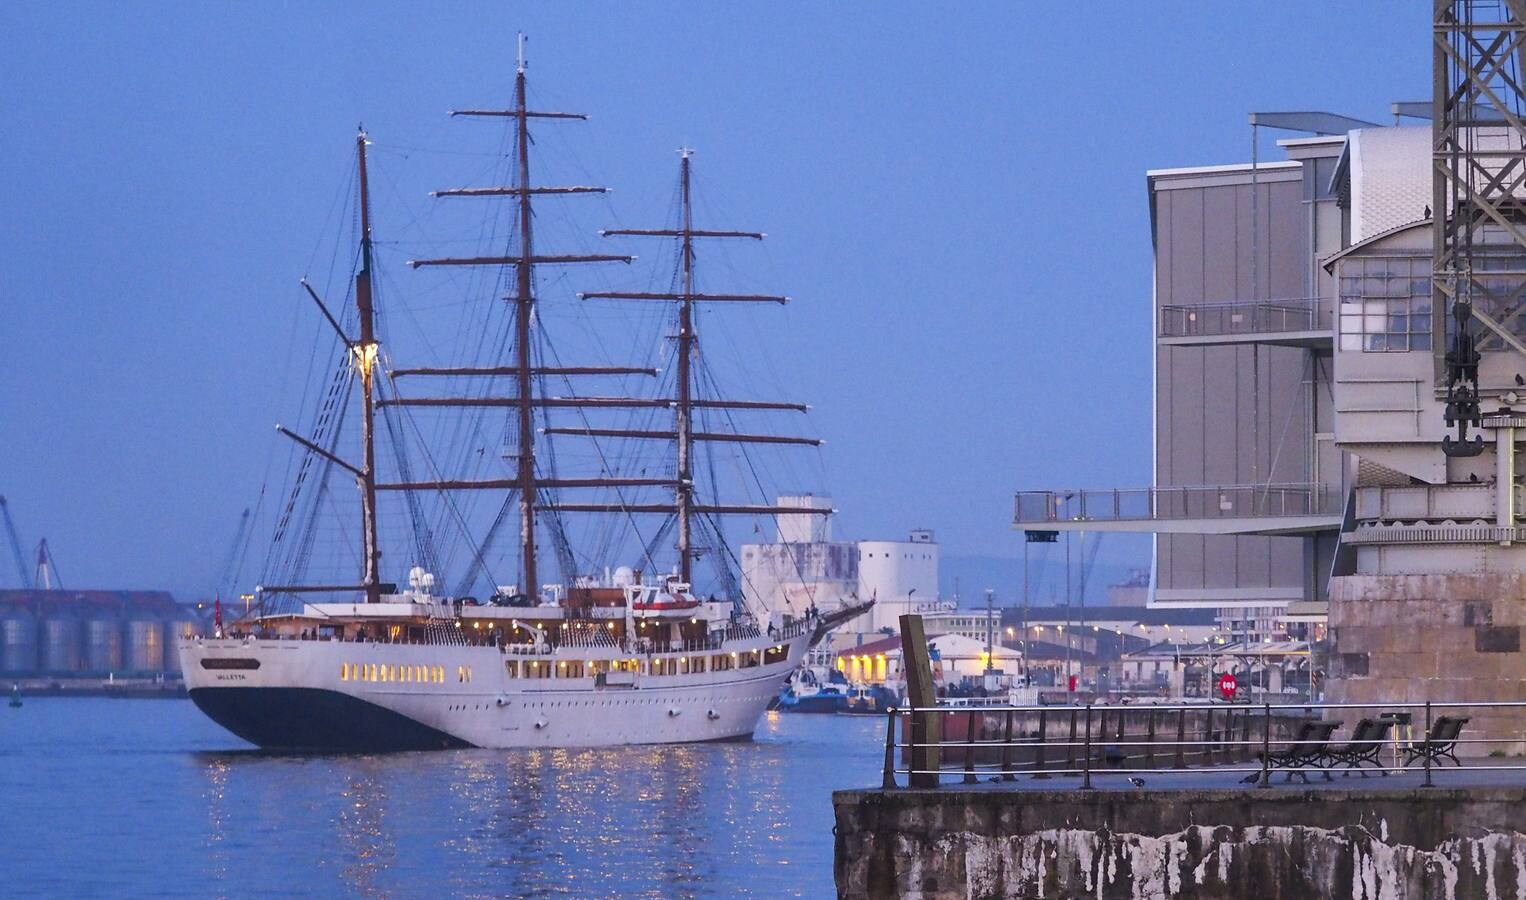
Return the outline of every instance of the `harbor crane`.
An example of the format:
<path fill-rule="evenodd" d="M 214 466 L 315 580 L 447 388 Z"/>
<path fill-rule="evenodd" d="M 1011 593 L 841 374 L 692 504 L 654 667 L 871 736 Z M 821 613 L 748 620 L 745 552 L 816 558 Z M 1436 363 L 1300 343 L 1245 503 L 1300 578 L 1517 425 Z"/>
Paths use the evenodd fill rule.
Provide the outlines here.
<path fill-rule="evenodd" d="M 19 574 L 21 586 L 26 589 L 32 589 L 34 585 L 32 573 L 27 564 L 27 560 L 21 549 L 21 545 L 16 528 L 5 497 L 0 494 L 0 518 L 3 522 L 15 565 Z"/>

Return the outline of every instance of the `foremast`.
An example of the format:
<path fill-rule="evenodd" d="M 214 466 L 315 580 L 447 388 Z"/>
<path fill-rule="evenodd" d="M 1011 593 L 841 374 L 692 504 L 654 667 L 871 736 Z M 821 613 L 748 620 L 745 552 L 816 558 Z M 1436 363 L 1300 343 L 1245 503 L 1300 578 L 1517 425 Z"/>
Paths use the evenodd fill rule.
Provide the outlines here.
<path fill-rule="evenodd" d="M 451 111 L 453 117 L 506 117 L 515 120 L 517 163 L 513 185 L 507 187 L 467 188 L 436 191 L 434 197 L 514 197 L 520 244 L 516 255 L 413 260 L 413 268 L 432 266 L 513 266 L 515 270 L 515 332 L 512 365 L 506 367 L 395 370 L 392 375 L 513 375 L 516 391 L 512 398 L 395 398 L 387 403 L 404 406 L 504 406 L 514 409 L 518 449 L 513 480 L 437 481 L 381 486 L 385 489 L 435 488 L 443 490 L 508 489 L 516 490 L 520 519 L 521 594 L 534 596 L 539 588 L 537 553 L 537 520 L 541 489 L 657 483 L 647 479 L 549 479 L 537 478 L 535 412 L 536 408 L 619 407 L 646 405 L 636 398 L 549 398 L 536 396 L 536 377 L 547 375 L 657 374 L 652 369 L 614 367 L 536 367 L 533 362 L 534 270 L 537 265 L 603 262 L 630 262 L 633 257 L 618 255 L 537 255 L 534 250 L 532 197 L 539 195 L 603 193 L 606 188 L 587 186 L 543 187 L 531 185 L 529 154 L 531 144 L 528 125 L 531 119 L 587 120 L 585 114 L 533 111 L 527 106 L 524 37 L 520 35 L 513 110 L 472 109 Z"/>

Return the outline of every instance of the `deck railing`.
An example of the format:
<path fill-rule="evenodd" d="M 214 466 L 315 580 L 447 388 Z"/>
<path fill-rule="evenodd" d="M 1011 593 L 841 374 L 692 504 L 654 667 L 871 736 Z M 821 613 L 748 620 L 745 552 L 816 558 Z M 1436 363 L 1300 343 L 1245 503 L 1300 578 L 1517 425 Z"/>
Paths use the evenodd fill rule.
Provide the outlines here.
<path fill-rule="evenodd" d="M 936 787 L 952 776 L 964 784 L 1075 777 L 1081 789 L 1092 789 L 1093 776 L 1109 772 L 1131 776 L 1193 774 L 1244 775 L 1230 783 L 1267 789 L 1276 771 L 1307 783 L 1311 774 L 1333 781 L 1332 772 L 1361 775 L 1423 772 L 1423 787 L 1433 786 L 1436 774 L 1463 771 L 1526 771 L 1526 758 L 1505 755 L 1502 746 L 1526 743 L 1526 703 L 1509 700 L 1324 704 L 1228 703 L 1041 706 L 904 707 L 887 710 L 882 787 L 896 789 L 902 776 L 914 787 Z M 912 738 L 932 725 L 912 726 L 912 717 L 936 718 L 940 740 L 917 742 Z M 936 747 L 938 766 L 918 769 L 915 762 Z M 1490 715 L 1490 735 L 1481 737 L 1470 721 Z M 1359 719 L 1350 725 L 1329 719 Z M 1519 716 L 1499 716 L 1514 709 Z"/>
<path fill-rule="evenodd" d="M 1272 484 L 1197 486 L 1168 486 L 1132 489 L 1119 489 L 1018 492 L 1014 506 L 1014 523 L 1020 525 L 1075 521 L 1127 521 L 1136 520 L 1240 518 L 1340 515 L 1342 500 L 1340 493 L 1324 483 L 1276 483 Z"/>
<path fill-rule="evenodd" d="M 1311 331 L 1331 327 L 1329 314 L 1320 316 L 1320 298 L 1280 299 L 1163 305 L 1160 309 L 1160 336 L 1165 337 L 1197 337 Z"/>

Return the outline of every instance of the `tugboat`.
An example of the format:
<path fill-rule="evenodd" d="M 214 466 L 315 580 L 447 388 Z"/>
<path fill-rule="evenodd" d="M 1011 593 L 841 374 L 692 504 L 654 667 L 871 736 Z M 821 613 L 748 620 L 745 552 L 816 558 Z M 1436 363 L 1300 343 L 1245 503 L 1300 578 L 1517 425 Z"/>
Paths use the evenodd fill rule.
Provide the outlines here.
<path fill-rule="evenodd" d="M 759 409 L 805 413 L 804 404 L 722 398 L 697 338 L 699 307 L 784 303 L 786 296 L 702 292 L 695 284 L 696 243 L 711 239 L 762 240 L 762 233 L 695 227 L 691 201 L 691 150 L 681 151 L 675 222 L 661 229 L 606 229 L 601 235 L 667 238 L 677 264 L 664 290 L 581 292 L 577 299 L 668 305 L 672 315 L 641 320 L 657 339 L 637 342 L 630 326 L 597 335 L 588 319 L 583 343 L 625 352 L 659 352 L 659 367 L 570 364 L 547 336 L 551 325 L 571 319 L 579 303 L 554 305 L 562 275 L 537 281 L 537 270 L 577 263 L 631 262 L 631 255 L 550 253 L 532 245 L 533 201 L 546 196 L 603 193 L 603 187 L 540 187 L 530 180 L 531 125 L 585 117 L 528 108 L 522 37 L 512 108 L 460 110 L 453 115 L 508 123 L 509 185 L 438 190 L 434 197 L 505 200 L 508 208 L 483 220 L 512 223 L 506 233 L 483 235 L 480 255 L 411 260 L 411 268 L 451 267 L 469 273 L 445 286 L 469 294 L 449 365 L 395 365 L 377 290 L 396 281 L 376 278 L 365 131 L 356 138 L 358 248 L 353 251 L 352 311 L 331 312 L 315 288 L 301 282 L 337 339 L 330 384 L 309 431 L 277 428 L 300 448 L 253 613 L 208 638 L 188 638 L 178 645 L 189 696 L 205 714 L 258 747 L 333 751 L 594 746 L 750 739 L 761 714 L 808 652 L 832 627 L 865 611 L 872 601 L 796 618 L 743 605 L 735 560 L 720 524 L 724 516 L 820 515 L 831 510 L 740 502 L 720 495 L 714 446 L 730 446 L 723 471 L 756 474 L 746 449 L 762 444 L 818 446 L 817 439 L 736 430 L 733 419 Z M 326 484 L 330 475 L 352 476 L 360 504 L 354 524 L 341 523 L 338 537 L 360 577 L 307 578 L 316 517 L 345 502 L 346 486 Z M 340 444 L 345 410 L 357 406 L 360 460 L 346 459 Z M 406 567 L 406 588 L 384 579 L 382 534 Z M 694 588 L 695 563 L 702 556 L 715 565 L 719 590 L 702 595 Z M 492 551 L 500 526 L 518 512 L 518 546 L 511 555 Z M 655 391 L 588 392 L 587 383 L 622 384 L 663 375 Z M 572 541 L 569 520 L 583 513 L 602 515 L 583 542 Z M 560 583 L 539 577 L 542 540 L 554 548 Z M 461 569 L 456 592 L 436 591 L 437 577 Z M 615 412 L 638 423 L 617 429 L 595 418 Z M 676 552 L 667 572 L 655 563 L 667 538 Z M 489 569 L 516 565 L 518 578 L 505 586 Z M 383 533 L 378 496 L 397 498 Z M 425 395 L 405 389 L 420 382 L 453 388 Z M 445 348 L 426 338 L 416 349 L 430 356 Z M 632 551 L 644 566 L 610 565 Z M 470 595 L 485 580 L 490 588 L 486 602 Z M 592 490 L 594 500 L 564 496 Z"/>

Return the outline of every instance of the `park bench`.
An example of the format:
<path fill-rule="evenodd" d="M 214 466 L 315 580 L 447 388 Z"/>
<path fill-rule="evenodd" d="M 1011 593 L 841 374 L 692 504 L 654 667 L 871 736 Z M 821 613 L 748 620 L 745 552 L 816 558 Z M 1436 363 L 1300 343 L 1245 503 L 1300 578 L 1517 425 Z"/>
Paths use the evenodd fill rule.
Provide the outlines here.
<path fill-rule="evenodd" d="M 1326 757 L 1330 737 L 1339 726 L 1339 722 L 1328 722 L 1316 720 L 1305 720 L 1300 726 L 1295 736 L 1285 749 L 1258 755 L 1258 760 L 1263 759 L 1268 770 L 1287 769 L 1285 783 L 1290 782 L 1296 773 L 1306 785 L 1308 781 L 1306 769 L 1310 767 L 1320 769 L 1327 780 L 1332 780 L 1328 772 L 1323 769 L 1322 762 Z"/>
<path fill-rule="evenodd" d="M 1364 779 L 1366 774 L 1362 767 L 1363 763 L 1370 763 L 1381 771 L 1385 777 L 1389 774 L 1380 759 L 1380 753 L 1395 723 L 1392 718 L 1381 717 L 1377 719 L 1362 718 L 1356 725 L 1350 741 L 1344 745 L 1328 747 L 1323 762 L 1332 768 L 1344 762 L 1346 768 L 1342 777 L 1349 777 L 1350 769 L 1357 769 Z"/>
<path fill-rule="evenodd" d="M 1470 719 L 1466 717 L 1441 716 L 1434 721 L 1430 730 L 1423 741 L 1407 748 L 1406 767 L 1419 760 L 1425 759 L 1438 766 L 1445 759 L 1451 759 L 1456 767 L 1462 765 L 1455 754 L 1457 743 L 1463 728 Z"/>

